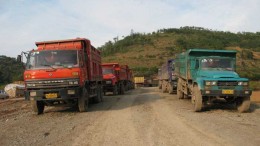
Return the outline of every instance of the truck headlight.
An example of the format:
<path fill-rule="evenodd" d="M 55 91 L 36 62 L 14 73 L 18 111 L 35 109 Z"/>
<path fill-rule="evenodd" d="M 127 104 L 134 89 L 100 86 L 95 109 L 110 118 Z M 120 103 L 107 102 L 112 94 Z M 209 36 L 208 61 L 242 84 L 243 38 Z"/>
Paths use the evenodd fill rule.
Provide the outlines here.
<path fill-rule="evenodd" d="M 71 85 L 78 85 L 80 83 L 76 80 L 72 81 L 74 80 L 72 80 L 68 82 L 70 86 Z"/>
<path fill-rule="evenodd" d="M 248 82 L 238 82 L 238 85 L 241 86 L 248 86 Z"/>
<path fill-rule="evenodd" d="M 110 81 L 106 81 L 106 84 L 111 84 L 113 82 Z"/>
<path fill-rule="evenodd" d="M 32 83 L 28 83 L 27 86 L 30 87 L 35 87 L 36 85 Z"/>
<path fill-rule="evenodd" d="M 207 81 L 204 83 L 208 86 L 213 86 L 217 85 L 217 81 Z"/>

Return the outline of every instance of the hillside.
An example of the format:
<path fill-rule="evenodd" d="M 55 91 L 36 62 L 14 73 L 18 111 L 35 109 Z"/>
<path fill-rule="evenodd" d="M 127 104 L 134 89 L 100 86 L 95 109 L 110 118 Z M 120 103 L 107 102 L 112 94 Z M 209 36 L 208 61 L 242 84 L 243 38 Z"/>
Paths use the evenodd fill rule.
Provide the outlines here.
<path fill-rule="evenodd" d="M 115 39 L 106 43 L 98 49 L 102 50 L 102 56 L 103 54 L 102 62 L 118 62 L 122 64 L 128 64 L 134 71 L 135 75 L 140 76 L 148 76 L 156 74 L 159 66 L 163 64 L 166 60 L 170 58 L 174 58 L 176 54 L 184 51 L 191 48 L 219 49 L 236 50 L 238 51 L 237 58 L 237 69 L 240 75 L 244 77 L 247 77 L 253 80 L 260 80 L 260 32 L 253 33 L 249 32 L 235 33 L 220 31 L 215 31 L 198 27 L 183 27 L 179 29 L 174 28 L 168 29 L 162 29 L 155 32 L 150 33 L 146 34 L 137 33 L 133 33 L 127 36 L 120 40 Z"/>
<path fill-rule="evenodd" d="M 23 80 L 23 67 L 22 63 L 17 62 L 15 58 L 13 58 L 5 56 L 0 56 L 0 89 L 3 88 L 4 85 L 10 83 L 14 81 Z"/>

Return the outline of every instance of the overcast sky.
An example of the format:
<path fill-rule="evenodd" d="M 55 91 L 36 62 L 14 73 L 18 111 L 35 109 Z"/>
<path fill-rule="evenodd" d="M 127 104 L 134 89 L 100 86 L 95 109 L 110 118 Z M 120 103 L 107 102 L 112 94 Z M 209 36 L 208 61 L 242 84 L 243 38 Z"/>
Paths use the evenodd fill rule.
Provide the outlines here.
<path fill-rule="evenodd" d="M 123 36 L 129 35 L 132 29 L 136 32 L 152 32 L 162 28 L 178 28 L 184 26 L 195 26 L 224 31 L 239 32 L 245 31 L 250 32 L 260 32 L 260 0 L 0 0 L 0 55 L 5 55 L 11 57 L 15 57 L 22 52 L 35 48 L 35 41 L 42 41 L 83 37 L 90 39 L 93 45 L 97 47 L 101 46 L 118 35 L 120 39 Z"/>

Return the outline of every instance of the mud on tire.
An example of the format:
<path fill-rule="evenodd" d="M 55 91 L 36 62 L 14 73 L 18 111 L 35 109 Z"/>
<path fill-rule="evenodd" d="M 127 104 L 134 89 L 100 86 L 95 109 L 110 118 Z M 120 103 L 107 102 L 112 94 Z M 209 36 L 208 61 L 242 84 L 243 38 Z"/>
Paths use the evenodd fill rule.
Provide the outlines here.
<path fill-rule="evenodd" d="M 250 97 L 241 97 L 237 99 L 236 104 L 236 105 L 238 112 L 242 113 L 250 111 L 249 110 L 251 102 L 250 101 Z"/>
<path fill-rule="evenodd" d="M 194 111 L 197 112 L 201 111 L 203 106 L 203 99 L 201 93 L 201 92 L 196 84 L 195 86 L 194 84 L 192 95 L 193 93 L 192 98 L 192 102 L 194 106 Z"/>
<path fill-rule="evenodd" d="M 85 88 L 83 88 L 82 91 L 81 95 L 78 99 L 78 110 L 81 112 L 86 112 L 88 108 L 88 101 L 89 101 L 87 89 Z"/>

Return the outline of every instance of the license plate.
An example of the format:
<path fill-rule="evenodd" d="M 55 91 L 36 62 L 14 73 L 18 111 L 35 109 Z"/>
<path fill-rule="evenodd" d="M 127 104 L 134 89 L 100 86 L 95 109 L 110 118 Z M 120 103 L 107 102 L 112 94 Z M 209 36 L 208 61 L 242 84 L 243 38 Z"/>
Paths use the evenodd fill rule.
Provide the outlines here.
<path fill-rule="evenodd" d="M 234 90 L 222 90 L 222 94 L 234 94 Z"/>
<path fill-rule="evenodd" d="M 45 96 L 47 99 L 56 98 L 58 97 L 57 93 L 47 93 L 49 94 L 45 94 Z"/>

